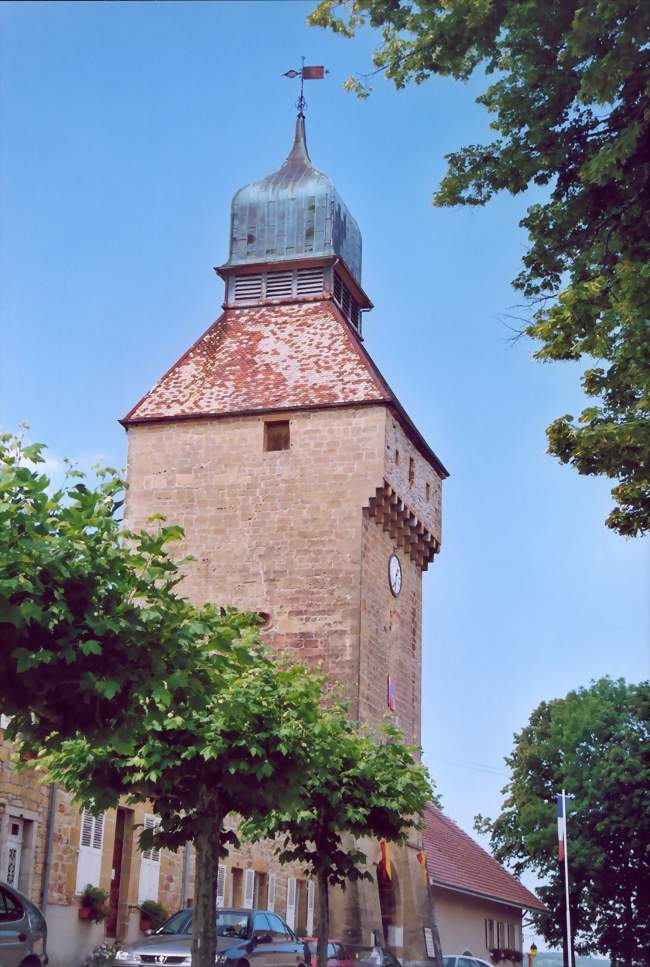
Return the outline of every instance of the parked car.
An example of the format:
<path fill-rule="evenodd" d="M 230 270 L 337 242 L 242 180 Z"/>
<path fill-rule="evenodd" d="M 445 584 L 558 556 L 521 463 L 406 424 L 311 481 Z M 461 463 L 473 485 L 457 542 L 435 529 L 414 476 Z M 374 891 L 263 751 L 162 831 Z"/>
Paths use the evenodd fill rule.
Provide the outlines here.
<path fill-rule="evenodd" d="M 343 944 L 335 940 L 328 940 L 327 947 L 327 959 L 330 967 L 356 967 L 356 964 L 351 954 Z M 318 937 L 305 937 L 304 940 L 307 946 L 311 964 L 311 967 L 317 967 L 317 949 Z"/>
<path fill-rule="evenodd" d="M 47 936 L 47 928 L 45 920 L 41 912 L 27 897 L 4 882 L 0 882 L 0 967 L 39 967 L 48 963 L 46 948 Z"/>
<path fill-rule="evenodd" d="M 452 955 L 443 957 L 443 967 L 493 967 L 492 964 L 481 959 L 468 955 Z"/>
<path fill-rule="evenodd" d="M 223 909 L 217 912 L 216 923 L 218 946 L 216 964 L 221 967 L 307 967 L 307 953 L 305 945 L 278 915 L 262 910 Z M 157 929 L 141 940 L 130 944 L 118 951 L 113 962 L 116 967 L 151 964 L 172 964 L 176 967 L 191 967 L 192 908 L 188 908 L 173 915 Z"/>

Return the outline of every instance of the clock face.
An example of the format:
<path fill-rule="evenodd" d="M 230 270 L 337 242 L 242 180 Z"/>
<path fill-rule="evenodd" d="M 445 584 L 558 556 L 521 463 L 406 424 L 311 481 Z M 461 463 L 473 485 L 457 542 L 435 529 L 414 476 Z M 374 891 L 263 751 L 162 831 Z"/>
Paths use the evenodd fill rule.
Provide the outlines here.
<path fill-rule="evenodd" d="M 394 596 L 399 595 L 402 585 L 402 571 L 400 561 L 396 554 L 392 554 L 389 559 L 388 569 L 390 589 Z"/>

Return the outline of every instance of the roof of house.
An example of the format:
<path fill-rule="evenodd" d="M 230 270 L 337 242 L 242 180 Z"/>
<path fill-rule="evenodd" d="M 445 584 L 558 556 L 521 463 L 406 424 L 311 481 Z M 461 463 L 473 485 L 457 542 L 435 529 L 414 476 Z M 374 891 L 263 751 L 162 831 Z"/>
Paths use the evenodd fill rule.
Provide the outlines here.
<path fill-rule="evenodd" d="M 305 408 L 384 403 L 392 408 L 415 443 L 443 477 L 449 475 L 410 419 L 355 334 L 332 301 L 320 300 L 314 302 L 229 309 L 213 324 L 136 405 L 121 422 L 126 426 L 140 423 Z"/>
<path fill-rule="evenodd" d="M 524 908 L 542 911 L 546 909 L 543 903 L 500 865 L 497 861 L 437 808 L 430 806 L 425 811 L 423 837 L 429 875 L 435 885 L 500 901 Z"/>

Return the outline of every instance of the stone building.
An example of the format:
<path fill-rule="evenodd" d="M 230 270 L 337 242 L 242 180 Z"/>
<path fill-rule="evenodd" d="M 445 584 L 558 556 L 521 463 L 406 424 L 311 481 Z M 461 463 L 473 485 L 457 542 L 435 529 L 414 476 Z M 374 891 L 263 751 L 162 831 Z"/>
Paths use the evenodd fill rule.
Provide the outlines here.
<path fill-rule="evenodd" d="M 185 528 L 184 553 L 192 556 L 182 588 L 194 601 L 227 604 L 266 614 L 266 643 L 324 671 L 340 688 L 358 719 L 377 724 L 389 714 L 409 742 L 420 743 L 421 617 L 422 575 L 440 549 L 441 485 L 448 472 L 417 429 L 364 348 L 362 316 L 372 305 L 361 285 L 361 231 L 328 177 L 314 169 L 307 151 L 304 117 L 299 113 L 291 154 L 277 172 L 236 192 L 232 205 L 229 260 L 217 270 L 225 284 L 224 313 L 123 419 L 128 435 L 128 524 L 142 527 L 157 512 Z M 392 850 L 392 879 L 358 884 L 331 897 L 332 933 L 350 944 L 367 945 L 376 929 L 401 958 L 416 962 L 426 957 L 423 928 L 430 923 L 429 898 L 417 855 L 423 847 L 418 833 L 404 849 Z M 242 877 L 227 864 L 225 893 L 227 903 Z M 260 878 L 275 870 L 269 857 L 257 852 Z M 373 870 L 379 865 L 379 844 L 367 844 Z M 304 903 L 311 909 L 313 890 L 307 885 Z"/>
<path fill-rule="evenodd" d="M 299 114 L 291 153 L 279 171 L 238 191 L 232 203 L 229 260 L 217 270 L 225 284 L 224 312 L 122 421 L 128 433 L 128 525 L 140 528 L 156 512 L 183 526 L 186 536 L 182 553 L 192 555 L 181 590 L 198 603 L 209 601 L 265 614 L 265 642 L 325 672 L 349 701 L 353 715 L 372 725 L 390 716 L 409 742 L 420 743 L 422 575 L 441 548 L 441 485 L 448 472 L 410 419 L 364 348 L 362 316 L 372 305 L 361 285 L 361 231 L 329 179 L 312 166 L 307 150 L 304 117 Z M 46 909 L 51 967 L 75 967 L 103 939 L 134 940 L 141 928 L 139 906 L 145 899 L 159 900 L 170 912 L 192 901 L 193 851 L 137 851 L 138 828 L 157 821 L 150 806 L 122 806 L 97 818 L 78 810 L 63 791 L 43 784 L 29 768 L 17 773 L 0 731 L 0 879 L 8 880 Z M 427 959 L 424 930 L 431 924 L 430 892 L 422 871 L 423 835 L 414 832 L 404 849 L 391 849 L 392 878 L 382 876 L 378 843 L 363 844 L 376 879 L 331 894 L 332 934 L 351 945 L 367 946 L 376 930 L 404 962 Z M 244 847 L 231 853 L 219 873 L 219 902 L 225 905 L 272 908 L 301 933 L 313 932 L 315 888 L 300 867 L 279 867 L 269 846 Z M 78 919 L 80 893 L 88 882 L 109 894 L 107 920 L 100 926 Z"/>

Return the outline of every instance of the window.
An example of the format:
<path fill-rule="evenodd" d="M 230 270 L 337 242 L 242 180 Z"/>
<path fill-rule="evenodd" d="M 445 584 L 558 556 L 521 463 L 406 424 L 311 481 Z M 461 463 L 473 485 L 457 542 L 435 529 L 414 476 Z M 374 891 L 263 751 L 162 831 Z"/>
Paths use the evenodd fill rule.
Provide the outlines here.
<path fill-rule="evenodd" d="M 415 461 L 413 457 L 409 457 L 409 483 L 413 485 L 415 478 Z"/>
<path fill-rule="evenodd" d="M 255 879 L 255 871 L 251 869 L 246 869 L 244 876 L 244 895 L 243 906 L 248 909 L 252 909 L 254 905 Z"/>
<path fill-rule="evenodd" d="M 491 919 L 485 919 L 485 930 L 486 940 L 485 938 L 486 948 L 489 950 L 495 948 L 494 935 L 494 921 Z"/>
<path fill-rule="evenodd" d="M 295 928 L 296 908 L 297 880 L 293 877 L 288 877 L 287 882 L 287 894 L 286 917 L 286 921 L 288 925 L 292 930 Z"/>
<path fill-rule="evenodd" d="M 502 922 L 497 922 L 497 947 L 505 947 L 505 924 Z"/>
<path fill-rule="evenodd" d="M 266 914 L 261 913 L 256 913 L 253 918 L 253 923 L 252 927 L 253 933 L 258 932 L 270 933 L 270 929 Z"/>
<path fill-rule="evenodd" d="M 400 453 L 398 449 L 396 449 L 395 452 L 395 464 L 399 466 L 400 460 Z"/>
<path fill-rule="evenodd" d="M 104 832 L 104 813 L 94 817 L 91 812 L 84 810 L 81 815 L 81 827 L 78 856 L 76 884 L 75 892 L 80 895 L 87 885 L 99 886 Z"/>
<path fill-rule="evenodd" d="M 0 888 L 0 922 L 8 922 L 21 920 L 23 913 L 22 909 L 13 896 L 6 891 Z M 11 937 L 9 941 L 11 944 Z"/>
<path fill-rule="evenodd" d="M 290 934 L 282 920 L 276 915 L 269 912 L 267 915 L 271 928 L 274 941 L 282 941 L 290 938 Z"/>
<path fill-rule="evenodd" d="M 425 485 L 425 497 L 427 502 L 430 501 L 430 485 L 428 481 Z"/>
<path fill-rule="evenodd" d="M 360 334 L 361 331 L 360 308 L 347 287 L 343 282 L 338 273 L 334 272 L 334 279 L 333 292 L 335 301 L 339 306 L 347 319 Z"/>
<path fill-rule="evenodd" d="M 221 862 L 218 867 L 217 884 L 217 899 L 216 897 L 217 907 L 222 908 L 225 906 L 225 893 L 227 869 Z"/>
<path fill-rule="evenodd" d="M 276 880 L 276 874 L 272 872 L 269 876 L 268 885 L 267 910 L 272 912 L 274 909 L 275 898 Z"/>
<path fill-rule="evenodd" d="M 266 452 L 285 450 L 290 449 L 290 425 L 288 420 L 266 421 L 264 427 L 264 448 Z"/>
<path fill-rule="evenodd" d="M 151 847 L 142 851 L 139 880 L 138 897 L 138 902 L 142 903 L 146 900 L 158 901 L 160 865 L 160 851 L 158 847 Z M 144 830 L 155 830 L 161 821 L 153 815 L 145 815 L 143 820 Z"/>

